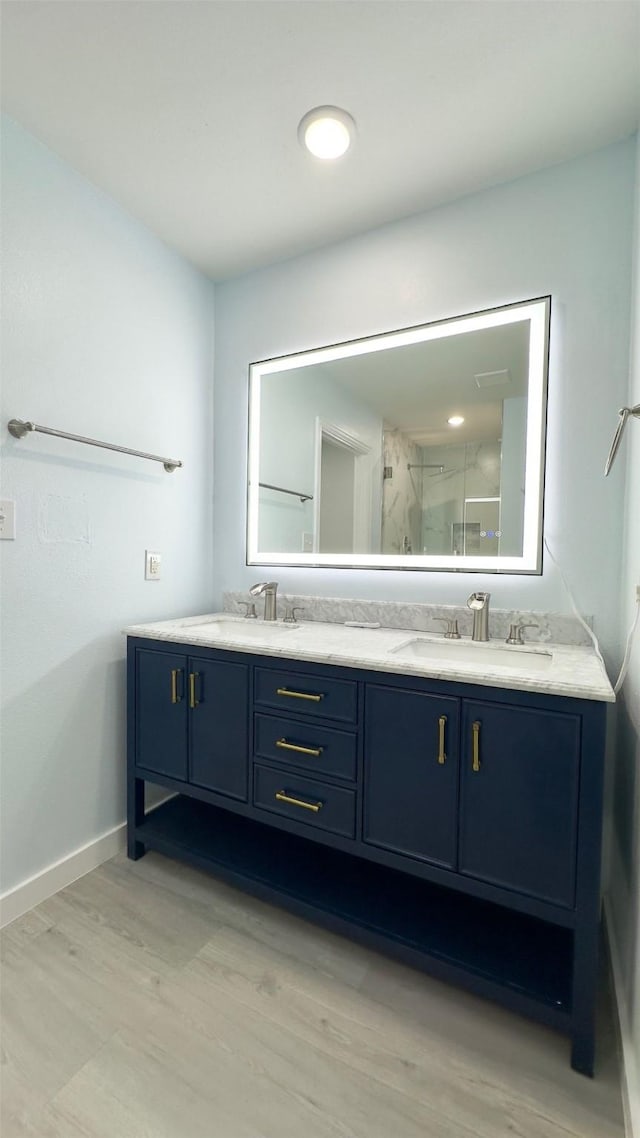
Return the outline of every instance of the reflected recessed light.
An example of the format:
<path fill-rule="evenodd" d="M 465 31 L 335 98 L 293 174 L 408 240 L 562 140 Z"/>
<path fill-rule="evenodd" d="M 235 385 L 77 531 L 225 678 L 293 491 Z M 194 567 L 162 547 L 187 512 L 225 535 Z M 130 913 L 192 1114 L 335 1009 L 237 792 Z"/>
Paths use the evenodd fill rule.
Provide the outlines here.
<path fill-rule="evenodd" d="M 449 425 L 453 427 L 457 427 L 463 424 L 465 420 L 463 416 L 458 415 L 454 415 L 449 417 L 447 421 Z"/>
<path fill-rule="evenodd" d="M 335 159 L 342 156 L 349 148 L 355 133 L 355 123 L 352 117 L 342 109 L 332 106 L 320 106 L 309 111 L 302 119 L 298 128 L 298 139 L 316 157 L 326 160 Z"/>

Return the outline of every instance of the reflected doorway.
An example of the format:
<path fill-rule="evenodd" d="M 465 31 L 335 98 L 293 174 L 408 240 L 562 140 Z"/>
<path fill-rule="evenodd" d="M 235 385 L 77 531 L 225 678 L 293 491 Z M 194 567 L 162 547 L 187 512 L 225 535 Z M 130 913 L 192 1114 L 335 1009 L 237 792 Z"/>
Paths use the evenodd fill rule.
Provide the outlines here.
<path fill-rule="evenodd" d="M 317 418 L 316 423 L 316 435 L 313 548 L 315 552 L 332 552 L 349 554 L 354 551 L 369 552 L 371 548 L 371 473 L 370 469 L 371 449 L 358 435 L 345 431 L 337 425 L 325 422 Z"/>
<path fill-rule="evenodd" d="M 352 551 L 354 543 L 354 510 L 355 456 L 352 451 L 337 445 L 323 434 L 321 450 L 321 496 L 319 516 L 319 552 L 329 552 L 348 553 Z"/>

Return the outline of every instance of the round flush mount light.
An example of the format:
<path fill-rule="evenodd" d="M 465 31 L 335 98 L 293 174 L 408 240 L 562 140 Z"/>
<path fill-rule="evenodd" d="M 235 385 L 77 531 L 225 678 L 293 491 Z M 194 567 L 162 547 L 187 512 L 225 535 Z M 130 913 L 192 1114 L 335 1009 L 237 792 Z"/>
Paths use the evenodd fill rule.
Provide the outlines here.
<path fill-rule="evenodd" d="M 463 416 L 458 415 L 454 415 L 449 417 L 447 421 L 450 426 L 455 427 L 461 426 L 465 421 Z"/>
<path fill-rule="evenodd" d="M 333 160 L 339 158 L 349 149 L 355 134 L 355 123 L 351 115 L 336 106 L 318 106 L 303 116 L 298 128 L 298 138 L 302 145 L 316 157 L 325 160 Z"/>

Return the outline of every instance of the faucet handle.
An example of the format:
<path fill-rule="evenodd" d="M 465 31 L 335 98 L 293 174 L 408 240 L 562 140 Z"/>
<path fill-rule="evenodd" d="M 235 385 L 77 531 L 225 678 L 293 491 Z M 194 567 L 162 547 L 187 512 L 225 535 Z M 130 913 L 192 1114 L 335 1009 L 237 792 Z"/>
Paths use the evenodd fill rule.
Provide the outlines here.
<path fill-rule="evenodd" d="M 513 623 L 510 625 L 509 634 L 506 640 L 506 644 L 519 645 L 524 645 L 525 642 L 523 634 L 523 630 L 530 627 L 539 628 L 539 624 L 532 622 L 524 622 L 522 623 Z"/>
<path fill-rule="evenodd" d="M 241 601 L 237 603 L 245 607 L 245 611 L 244 616 L 245 619 L 257 619 L 257 615 L 255 606 L 254 602 Z"/>
<path fill-rule="evenodd" d="M 285 614 L 283 619 L 283 623 L 297 623 L 296 616 L 296 612 L 306 612 L 306 608 L 301 606 L 287 605 L 285 607 Z"/>
<path fill-rule="evenodd" d="M 444 633 L 444 638 L 449 639 L 461 639 L 458 627 L 458 621 L 454 618 L 434 617 L 433 620 L 444 623 L 446 626 Z"/>

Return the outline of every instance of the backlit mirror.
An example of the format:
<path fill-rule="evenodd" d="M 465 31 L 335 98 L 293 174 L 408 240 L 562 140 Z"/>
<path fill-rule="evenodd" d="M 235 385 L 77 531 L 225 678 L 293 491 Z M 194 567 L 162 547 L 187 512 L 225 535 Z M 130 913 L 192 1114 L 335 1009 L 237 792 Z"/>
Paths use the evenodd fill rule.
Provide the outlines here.
<path fill-rule="evenodd" d="M 252 364 L 250 368 L 247 563 L 252 564 L 540 573 L 550 297 L 543 298 Z"/>

